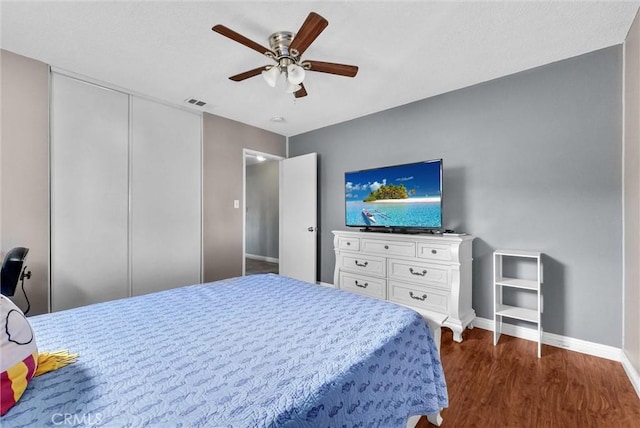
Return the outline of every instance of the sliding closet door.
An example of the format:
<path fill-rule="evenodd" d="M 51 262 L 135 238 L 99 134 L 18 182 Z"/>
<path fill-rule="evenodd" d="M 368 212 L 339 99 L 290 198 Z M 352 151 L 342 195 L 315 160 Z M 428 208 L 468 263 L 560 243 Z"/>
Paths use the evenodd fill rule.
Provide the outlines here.
<path fill-rule="evenodd" d="M 125 297 L 129 295 L 128 274 L 128 124 L 129 118 L 128 95 L 53 73 L 51 92 L 51 247 L 51 304 L 54 311 Z"/>
<path fill-rule="evenodd" d="M 137 295 L 201 282 L 201 116 L 183 110 L 132 96 L 131 208 L 132 294 Z"/>

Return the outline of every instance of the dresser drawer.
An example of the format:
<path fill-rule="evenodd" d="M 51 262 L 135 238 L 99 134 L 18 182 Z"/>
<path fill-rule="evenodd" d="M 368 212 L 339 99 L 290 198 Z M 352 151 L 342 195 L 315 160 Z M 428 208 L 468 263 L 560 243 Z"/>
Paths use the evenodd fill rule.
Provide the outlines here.
<path fill-rule="evenodd" d="M 449 300 L 449 293 L 441 289 L 389 280 L 389 293 L 388 300 L 399 303 L 415 307 L 442 313 L 448 314 L 449 310 L 448 304 Z"/>
<path fill-rule="evenodd" d="M 351 229 L 347 231 L 333 231 L 333 242 L 336 255 L 332 281 L 340 288 L 358 293 L 392 301 L 415 309 L 427 317 L 441 316 L 447 327 L 452 329 L 454 341 L 461 342 L 463 331 L 476 316 L 472 306 L 472 244 L 474 237 L 466 235 L 409 234 L 405 235 L 373 232 L 356 232 Z"/>
<path fill-rule="evenodd" d="M 379 278 L 375 278 L 362 275 L 352 274 L 344 272 L 340 272 L 340 289 L 377 298 L 384 300 L 386 299 L 386 280 Z"/>
<path fill-rule="evenodd" d="M 418 243 L 417 252 L 417 257 L 426 259 L 442 261 L 451 261 L 453 257 L 452 256 L 450 245 L 446 245 L 434 243 Z"/>
<path fill-rule="evenodd" d="M 347 270 L 352 272 L 363 273 L 372 275 L 385 276 L 386 274 L 386 258 L 368 255 L 345 253 L 340 253 L 338 262 L 341 270 Z"/>
<path fill-rule="evenodd" d="M 431 285 L 441 287 L 446 289 L 450 289 L 449 275 L 449 271 L 448 267 L 444 265 L 432 264 L 421 262 L 414 262 L 406 260 L 394 259 L 389 259 L 388 264 L 388 278 L 419 283 L 420 284 Z"/>
<path fill-rule="evenodd" d="M 339 249 L 355 251 L 359 251 L 360 247 L 360 240 L 359 238 L 347 237 L 339 237 L 338 240 L 338 247 Z"/>
<path fill-rule="evenodd" d="M 416 246 L 415 242 L 408 242 L 390 241 L 371 239 L 361 239 L 361 251 L 366 252 L 370 252 L 387 255 L 409 257 L 415 257 L 416 251 Z"/>

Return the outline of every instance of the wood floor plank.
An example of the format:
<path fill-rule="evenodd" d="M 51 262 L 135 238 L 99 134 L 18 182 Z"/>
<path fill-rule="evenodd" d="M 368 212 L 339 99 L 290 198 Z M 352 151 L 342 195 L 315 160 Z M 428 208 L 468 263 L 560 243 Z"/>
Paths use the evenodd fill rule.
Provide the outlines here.
<path fill-rule="evenodd" d="M 452 427 L 519 427 L 611 427 L 640 428 L 640 400 L 620 363 L 559 348 L 543 345 L 542 358 L 537 358 L 537 343 L 503 335 L 497 347 L 493 346 L 492 332 L 476 328 L 465 331 L 463 343 L 454 343 L 450 329 L 443 329 L 442 342 L 442 360 L 449 393 L 449 408 L 443 410 L 443 428 Z M 432 426 L 423 417 L 417 427 L 426 428 Z"/>

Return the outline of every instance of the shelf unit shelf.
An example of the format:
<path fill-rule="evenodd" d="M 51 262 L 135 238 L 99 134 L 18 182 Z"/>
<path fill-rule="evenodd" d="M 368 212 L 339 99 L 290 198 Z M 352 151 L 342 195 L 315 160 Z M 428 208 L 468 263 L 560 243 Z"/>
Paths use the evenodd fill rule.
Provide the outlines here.
<path fill-rule="evenodd" d="M 543 311 L 543 301 L 542 290 L 543 276 L 542 253 L 533 251 L 511 250 L 496 250 L 494 253 L 494 273 L 493 277 L 494 307 L 494 346 L 497 345 L 502 329 L 503 318 L 515 319 L 535 324 L 537 328 L 538 345 L 537 354 L 539 359 L 541 355 L 542 329 L 541 315 Z M 517 258 L 533 260 L 536 264 L 536 275 L 534 279 L 529 279 L 508 277 L 503 275 L 504 258 Z M 503 304 L 503 291 L 504 287 L 514 289 L 521 290 L 526 293 L 536 293 L 536 308 L 528 308 Z"/>
<path fill-rule="evenodd" d="M 506 305 L 499 305 L 498 309 L 496 310 L 496 314 L 500 316 L 504 316 L 515 319 L 518 319 L 534 323 L 537 323 L 539 320 L 539 315 L 536 310 Z"/>
<path fill-rule="evenodd" d="M 514 278 L 508 278 L 498 278 L 495 282 L 499 285 L 511 287 L 515 288 L 519 288 L 533 290 L 537 290 L 539 286 L 538 282 L 533 280 L 520 279 Z"/>

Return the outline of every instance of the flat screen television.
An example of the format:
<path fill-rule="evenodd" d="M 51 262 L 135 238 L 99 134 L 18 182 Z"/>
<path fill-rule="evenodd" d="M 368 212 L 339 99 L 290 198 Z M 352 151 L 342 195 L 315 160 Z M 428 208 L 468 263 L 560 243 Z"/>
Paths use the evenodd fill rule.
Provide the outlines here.
<path fill-rule="evenodd" d="M 442 158 L 421 162 L 382 167 L 345 173 L 345 226 L 376 230 L 386 228 L 395 231 L 433 230 L 442 228 Z"/>

